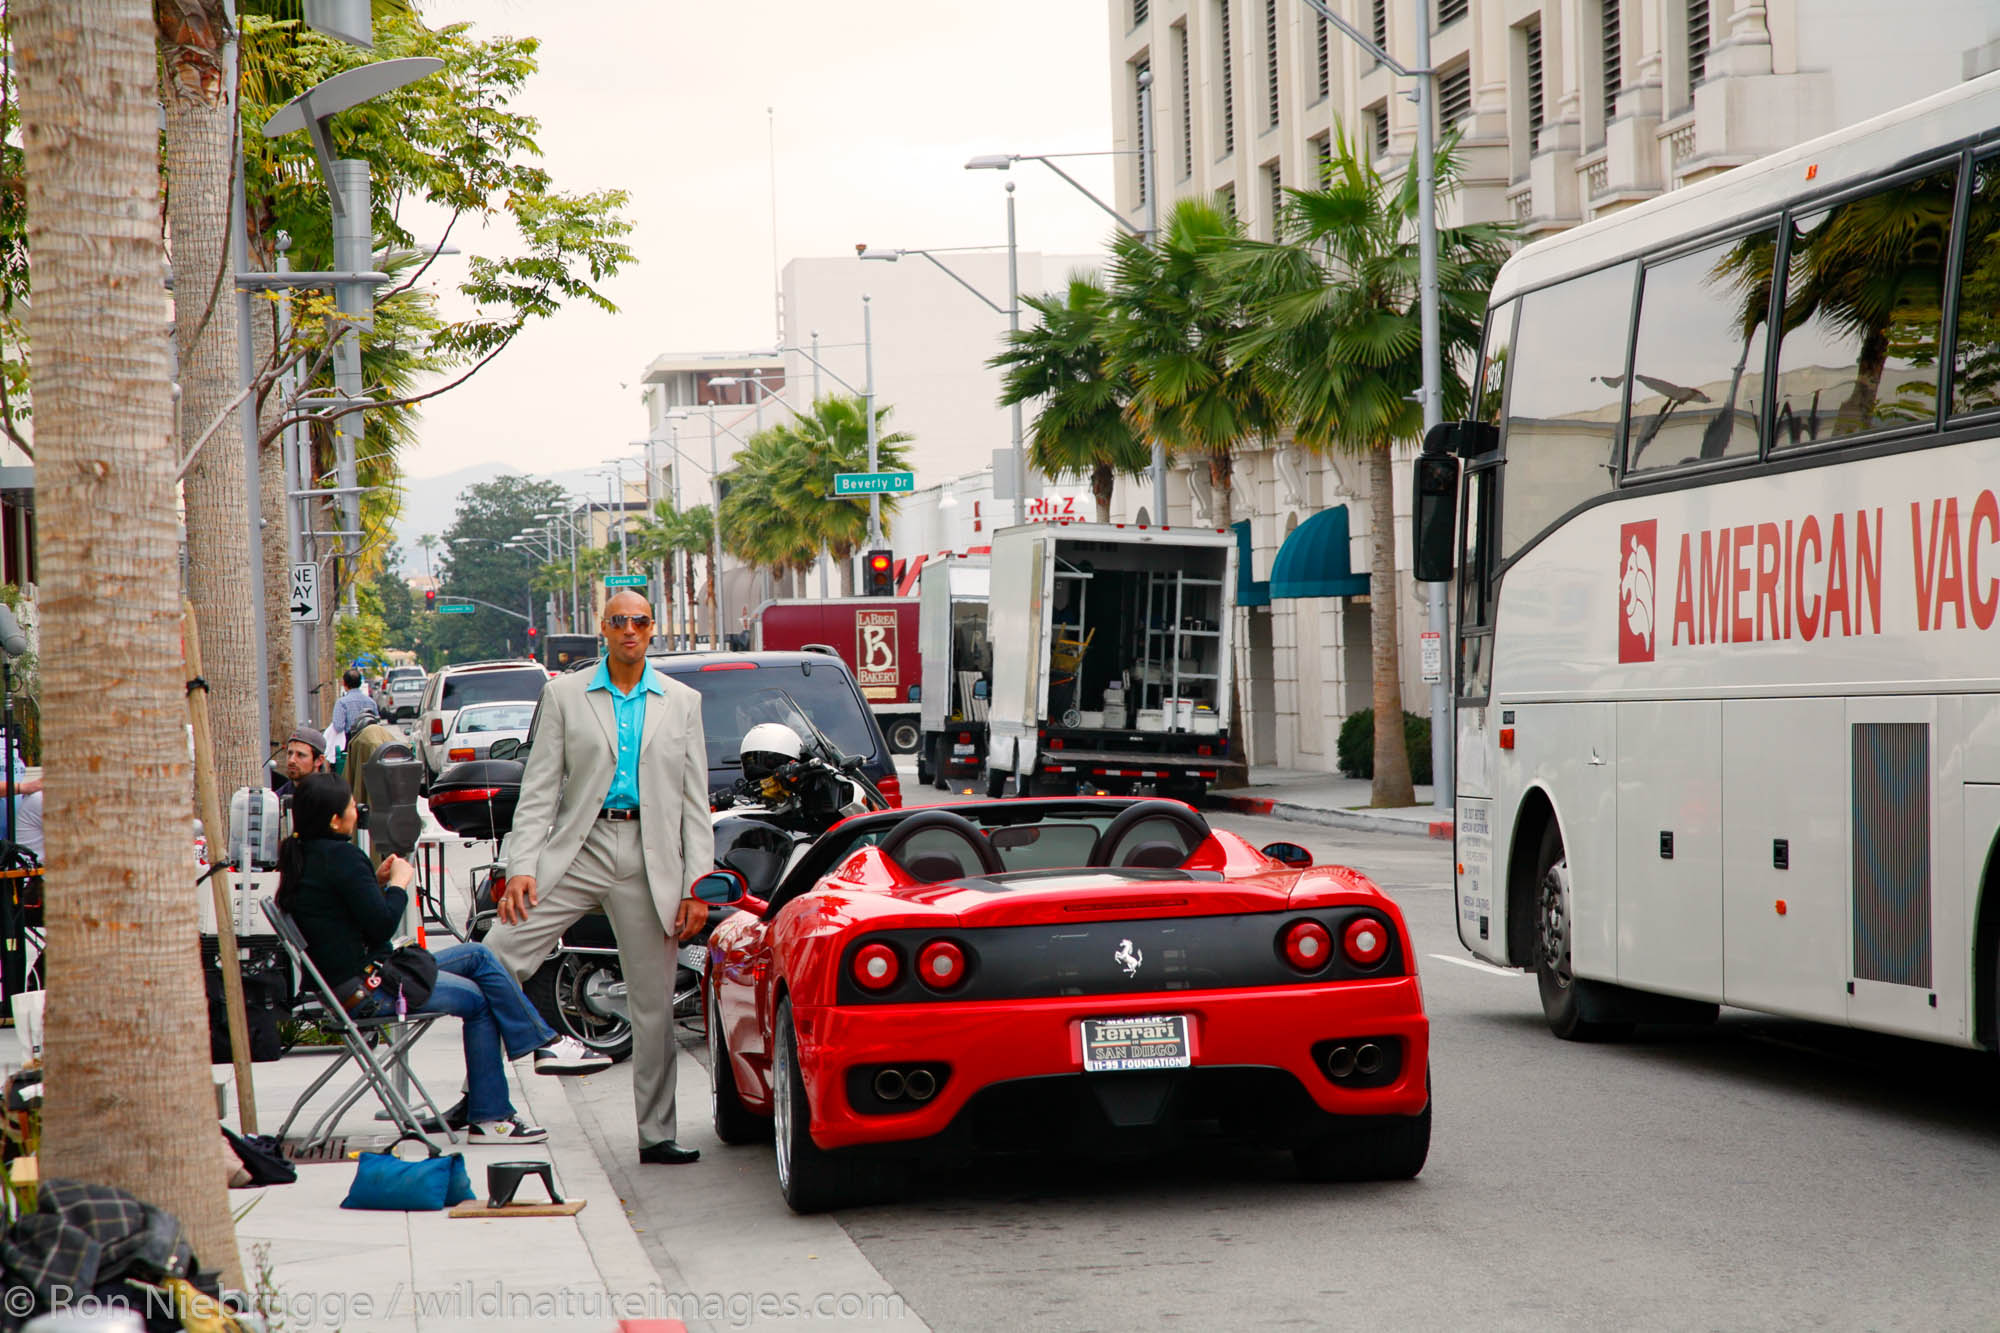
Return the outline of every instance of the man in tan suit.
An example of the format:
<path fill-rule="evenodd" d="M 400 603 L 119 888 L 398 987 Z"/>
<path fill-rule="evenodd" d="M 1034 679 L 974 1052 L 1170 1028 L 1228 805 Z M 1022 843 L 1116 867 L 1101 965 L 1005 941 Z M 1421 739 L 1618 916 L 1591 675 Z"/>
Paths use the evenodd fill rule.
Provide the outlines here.
<path fill-rule="evenodd" d="M 672 923 L 676 940 L 691 938 L 706 920 L 706 905 L 683 894 L 689 882 L 714 868 L 706 755 L 699 694 L 651 669 L 645 658 L 653 621 L 645 597 L 623 589 L 608 600 L 600 626 L 609 650 L 595 671 L 572 672 L 551 680 L 544 691 L 504 859 L 509 875 L 498 911 L 501 923 L 485 941 L 517 977 L 534 971 L 566 928 L 587 910 L 604 910 L 617 939 L 634 1041 L 634 1088 L 641 1162 L 671 1165 L 695 1160 L 699 1151 L 678 1147 L 674 1103 L 675 1033 L 670 1003 L 676 960 L 665 926 Z"/>

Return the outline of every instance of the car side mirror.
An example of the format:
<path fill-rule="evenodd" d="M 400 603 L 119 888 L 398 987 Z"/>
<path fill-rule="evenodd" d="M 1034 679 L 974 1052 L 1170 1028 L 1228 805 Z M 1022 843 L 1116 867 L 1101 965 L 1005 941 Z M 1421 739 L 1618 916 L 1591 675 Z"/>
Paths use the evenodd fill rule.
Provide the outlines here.
<path fill-rule="evenodd" d="M 1458 462 L 1448 454 L 1424 453 L 1415 460 L 1413 519 L 1413 577 L 1420 583 L 1446 582 L 1452 578 L 1458 489 Z"/>
<path fill-rule="evenodd" d="M 974 682 L 972 690 L 973 699 L 986 700 L 990 698 L 990 683 L 983 678 Z"/>
<path fill-rule="evenodd" d="M 1313 865 L 1313 857 L 1309 850 L 1299 844 L 1281 841 L 1268 844 L 1260 849 L 1262 855 L 1295 868 L 1306 868 Z"/>
<path fill-rule="evenodd" d="M 729 869 L 718 869 L 698 877 L 689 888 L 695 898 L 714 906 L 737 906 L 748 897 L 747 882 L 739 872 Z"/>
<path fill-rule="evenodd" d="M 506 737 L 494 741 L 489 749 L 489 758 L 496 760 L 509 760 L 517 758 L 522 748 L 522 740 L 512 737 Z"/>

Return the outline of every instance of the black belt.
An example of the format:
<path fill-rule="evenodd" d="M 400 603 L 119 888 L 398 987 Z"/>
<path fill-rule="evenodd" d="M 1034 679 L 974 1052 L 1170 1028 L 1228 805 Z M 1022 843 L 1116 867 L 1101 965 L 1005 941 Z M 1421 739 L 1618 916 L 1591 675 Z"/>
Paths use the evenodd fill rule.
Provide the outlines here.
<path fill-rule="evenodd" d="M 597 817 L 604 820 L 617 821 L 638 821 L 640 812 L 636 809 L 626 808 L 611 808 L 607 807 L 600 810 Z"/>

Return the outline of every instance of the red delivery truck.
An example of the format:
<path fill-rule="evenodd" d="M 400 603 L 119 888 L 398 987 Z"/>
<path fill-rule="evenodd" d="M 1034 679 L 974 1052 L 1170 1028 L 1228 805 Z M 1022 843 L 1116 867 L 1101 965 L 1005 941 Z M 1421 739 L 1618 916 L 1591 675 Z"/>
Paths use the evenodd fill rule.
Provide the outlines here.
<path fill-rule="evenodd" d="M 916 598 L 855 597 L 825 599 L 780 599 L 763 603 L 752 614 L 752 648 L 765 651 L 828 651 L 842 658 L 852 671 L 894 752 L 915 753 L 921 738 L 919 708 L 921 673 L 918 634 L 918 602 Z"/>

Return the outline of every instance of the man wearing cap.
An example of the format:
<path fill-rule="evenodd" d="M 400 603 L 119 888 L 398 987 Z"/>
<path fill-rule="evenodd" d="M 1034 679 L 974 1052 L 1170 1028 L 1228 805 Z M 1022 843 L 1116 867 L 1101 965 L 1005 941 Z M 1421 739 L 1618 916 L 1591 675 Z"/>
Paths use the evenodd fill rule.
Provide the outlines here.
<path fill-rule="evenodd" d="M 277 785 L 276 790 L 281 798 L 290 796 L 294 782 L 310 774 L 329 770 L 325 755 L 327 742 L 323 733 L 308 725 L 302 724 L 295 729 L 281 751 L 281 766 L 286 779 Z"/>

